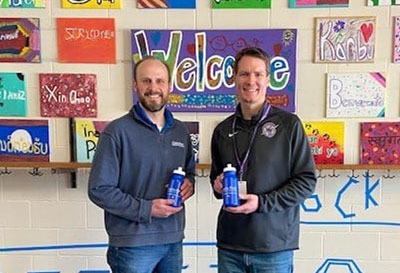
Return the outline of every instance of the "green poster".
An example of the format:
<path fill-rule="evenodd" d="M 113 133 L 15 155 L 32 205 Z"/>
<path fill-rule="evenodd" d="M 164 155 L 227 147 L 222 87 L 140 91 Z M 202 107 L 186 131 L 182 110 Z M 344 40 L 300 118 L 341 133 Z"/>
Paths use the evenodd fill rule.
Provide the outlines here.
<path fill-rule="evenodd" d="M 271 8 L 271 0 L 212 0 L 212 4 L 213 8 Z"/>
<path fill-rule="evenodd" d="M 26 116 L 26 93 L 24 77 L 23 73 L 0 73 L 0 116 Z"/>

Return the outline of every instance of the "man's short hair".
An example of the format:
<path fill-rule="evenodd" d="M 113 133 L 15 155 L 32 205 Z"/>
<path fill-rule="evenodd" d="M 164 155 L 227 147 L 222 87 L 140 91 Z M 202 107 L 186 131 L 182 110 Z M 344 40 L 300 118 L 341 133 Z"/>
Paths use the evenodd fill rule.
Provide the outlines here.
<path fill-rule="evenodd" d="M 258 58 L 264 61 L 266 68 L 266 72 L 269 76 L 270 59 L 268 55 L 263 49 L 256 47 L 246 47 L 237 53 L 235 57 L 235 60 L 233 68 L 234 75 L 236 75 L 238 71 L 238 65 L 240 61 L 244 56 L 248 56 Z"/>
<path fill-rule="evenodd" d="M 135 64 L 133 71 L 133 77 L 136 82 L 136 80 L 137 70 L 140 64 L 147 60 L 156 60 L 162 63 L 167 70 L 168 76 L 168 83 L 172 82 L 171 81 L 171 73 L 167 64 L 163 61 L 153 56 L 149 55 L 148 56 L 144 56 L 140 61 Z"/>

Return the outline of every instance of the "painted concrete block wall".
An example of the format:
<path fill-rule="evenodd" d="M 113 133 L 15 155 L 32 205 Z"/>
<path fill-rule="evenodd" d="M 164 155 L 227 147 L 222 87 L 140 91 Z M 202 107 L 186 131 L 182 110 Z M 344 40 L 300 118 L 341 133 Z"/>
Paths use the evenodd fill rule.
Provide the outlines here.
<path fill-rule="evenodd" d="M 25 72 L 27 81 L 29 118 L 40 118 L 38 96 L 38 73 L 54 72 L 65 73 L 96 73 L 98 80 L 98 119 L 113 119 L 127 112 L 131 105 L 131 82 L 130 29 L 247 29 L 270 28 L 299 28 L 298 37 L 297 113 L 303 120 L 325 120 L 325 74 L 329 72 L 352 72 L 387 71 L 388 85 L 387 121 L 400 121 L 400 66 L 391 62 L 393 16 L 400 15 L 400 7 L 367 7 L 364 0 L 350 0 L 350 7 L 337 9 L 288 9 L 287 0 L 273 0 L 272 10 L 211 10 L 210 0 L 197 0 L 197 10 L 137 10 L 135 0 L 124 0 L 122 10 L 63 10 L 59 0 L 49 0 L 47 9 L 11 10 L 0 10 L 0 17 L 37 17 L 41 18 L 42 64 L 1 63 L 0 72 Z M 28 169 L 13 169 L 11 174 L 0 176 L 0 273 L 21 273 L 38 271 L 72 273 L 88 270 L 108 270 L 105 260 L 107 238 L 104 228 L 102 211 L 89 202 L 86 194 L 88 170 L 79 170 L 77 189 L 70 187 L 68 174 L 52 172 L 42 168 L 43 176 L 31 176 Z M 295 273 L 336 273 L 340 272 L 385 273 L 399 273 L 400 264 L 400 172 L 374 171 L 366 175 L 366 171 L 321 171 L 315 195 L 302 205 L 301 250 L 296 252 Z M 373 64 L 316 64 L 312 63 L 314 36 L 314 16 L 361 15 L 377 15 L 377 27 L 376 58 Z M 117 63 L 112 65 L 92 64 L 57 64 L 56 24 L 54 20 L 58 17 L 115 17 L 117 34 Z M 187 223 L 184 253 L 185 272 L 196 273 L 216 272 L 216 254 L 215 241 L 216 219 L 221 203 L 212 196 L 206 173 L 199 172 L 195 195 L 187 204 Z M 200 163 L 210 163 L 210 141 L 212 130 L 228 114 L 202 113 L 178 113 L 177 117 L 184 121 L 200 121 Z M 69 161 L 68 119 L 50 119 L 52 152 L 51 161 Z M 360 122 L 377 119 L 344 119 L 346 125 L 345 162 L 349 164 L 358 164 Z"/>

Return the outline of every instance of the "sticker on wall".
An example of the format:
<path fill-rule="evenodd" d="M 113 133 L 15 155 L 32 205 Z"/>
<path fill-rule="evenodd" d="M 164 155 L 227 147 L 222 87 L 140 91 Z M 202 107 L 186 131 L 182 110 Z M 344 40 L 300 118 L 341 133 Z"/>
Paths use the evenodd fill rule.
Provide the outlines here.
<path fill-rule="evenodd" d="M 266 29 L 264 30 L 188 30 L 132 30 L 132 57 L 135 64 L 143 57 L 150 55 L 166 61 L 171 73 L 173 91 L 169 98 L 169 106 L 172 111 L 183 112 L 234 112 L 236 105 L 236 91 L 233 80 L 233 70 L 234 57 L 241 49 L 251 46 L 257 46 L 263 48 L 271 58 L 270 67 L 270 84 L 267 91 L 267 99 L 271 104 L 291 112 L 295 111 L 297 29 Z"/>
<path fill-rule="evenodd" d="M 199 161 L 199 122 L 184 122 L 189 132 L 191 140 L 195 162 L 198 163 Z"/>
<path fill-rule="evenodd" d="M 303 122 L 303 124 L 310 146 L 314 159 L 316 164 L 344 164 L 344 122 Z"/>
<path fill-rule="evenodd" d="M 39 63 L 41 62 L 40 49 L 40 32 L 39 28 L 40 22 L 38 18 L 0 18 L 0 62 L 26 62 Z"/>
<path fill-rule="evenodd" d="M 289 0 L 289 7 L 292 8 L 325 8 L 344 7 L 348 7 L 349 5 L 349 0 Z"/>
<path fill-rule="evenodd" d="M 400 0 L 367 0 L 368 2 L 368 6 L 385 6 L 396 5 L 400 5 Z"/>
<path fill-rule="evenodd" d="M 27 104 L 25 83 L 24 79 L 24 75 L 21 73 L 0 73 L 0 116 L 26 116 L 26 104 Z"/>
<path fill-rule="evenodd" d="M 83 120 L 79 119 L 75 121 L 75 148 L 76 158 L 77 162 L 88 163 L 92 162 L 94 154 L 96 150 L 99 137 L 101 132 L 102 132 L 109 122 L 105 121 Z"/>
<path fill-rule="evenodd" d="M 49 162 L 50 151 L 48 120 L 26 120 L 4 119 L 0 119 L 0 161 L 40 161 Z"/>
<path fill-rule="evenodd" d="M 267 8 L 271 8 L 271 0 L 212 0 L 212 7 L 215 8 Z"/>
<path fill-rule="evenodd" d="M 121 7 L 121 0 L 62 0 L 62 8 L 81 9 L 120 9 Z"/>
<path fill-rule="evenodd" d="M 400 63 L 400 16 L 395 16 L 394 19 L 394 26 L 393 39 L 394 43 L 393 48 L 393 62 L 396 63 Z"/>
<path fill-rule="evenodd" d="M 361 147 L 360 152 L 361 164 L 400 164 L 400 122 L 363 122 L 361 125 Z"/>
<path fill-rule="evenodd" d="M 0 3 L 0 8 L 45 8 L 45 0 L 1 0 Z"/>
<path fill-rule="evenodd" d="M 40 94 L 40 111 L 42 117 L 97 117 L 97 82 L 96 75 L 92 74 L 67 74 L 47 73 L 45 74 L 39 74 Z"/>
<path fill-rule="evenodd" d="M 137 7 L 140 8 L 162 8 L 181 9 L 195 9 L 196 7 L 196 0 L 145 0 L 137 0 Z"/>
<path fill-rule="evenodd" d="M 384 73 L 372 72 L 370 73 L 332 73 L 327 75 L 327 117 L 385 117 L 386 78 Z"/>
<path fill-rule="evenodd" d="M 115 27 L 115 23 L 113 18 L 57 18 L 58 53 L 58 61 L 64 63 L 116 63 Z"/>
<path fill-rule="evenodd" d="M 375 29 L 376 31 L 375 17 L 329 17 L 324 18 L 316 18 L 315 23 L 315 46 L 314 61 L 318 63 L 360 63 L 373 62 L 375 55 Z"/>

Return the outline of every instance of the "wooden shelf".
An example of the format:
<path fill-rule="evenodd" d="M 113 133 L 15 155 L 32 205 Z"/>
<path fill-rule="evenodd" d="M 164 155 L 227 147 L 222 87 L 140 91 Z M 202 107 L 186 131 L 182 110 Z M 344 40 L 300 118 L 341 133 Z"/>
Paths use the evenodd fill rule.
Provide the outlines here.
<path fill-rule="evenodd" d="M 85 168 L 89 168 L 91 167 L 91 163 L 66 162 L 2 162 L 4 161 L 0 162 L 0 167 L 19 168 L 42 168 L 63 169 L 74 169 Z"/>
<path fill-rule="evenodd" d="M 92 163 L 65 162 L 0 162 L 0 167 L 19 168 L 41 168 L 64 169 L 71 169 L 90 168 Z M 400 165 L 372 165 L 350 164 L 333 164 L 329 165 L 318 165 L 315 167 L 319 170 L 400 170 Z M 212 165 L 203 163 L 201 164 L 197 164 L 196 168 L 199 170 L 209 170 Z"/>

